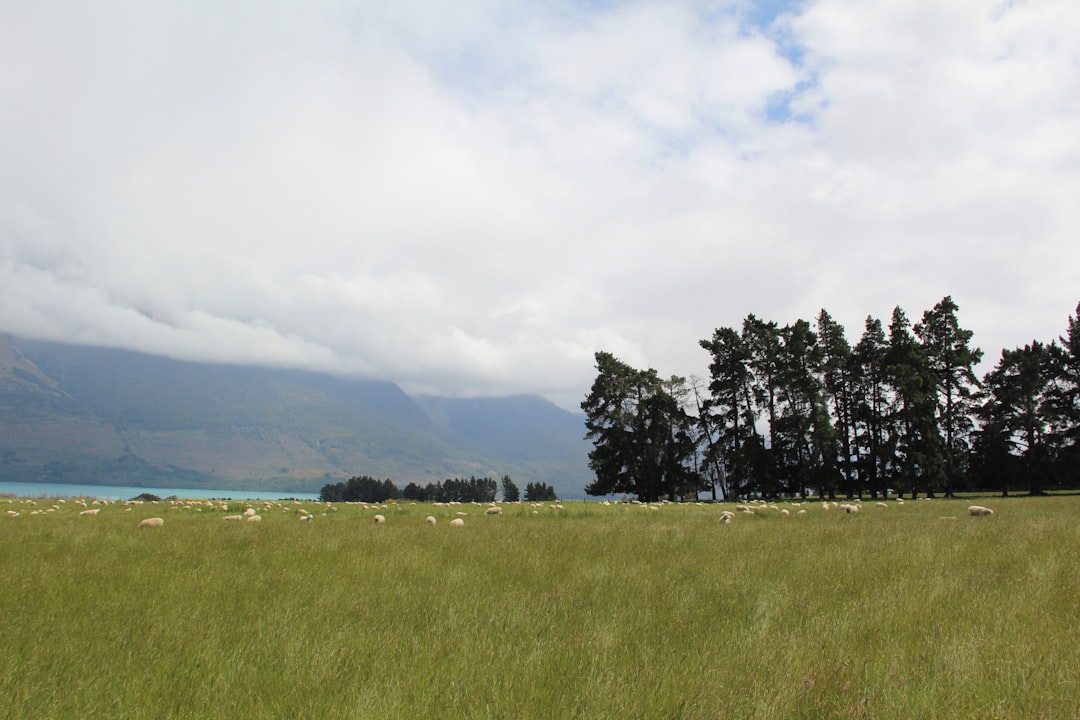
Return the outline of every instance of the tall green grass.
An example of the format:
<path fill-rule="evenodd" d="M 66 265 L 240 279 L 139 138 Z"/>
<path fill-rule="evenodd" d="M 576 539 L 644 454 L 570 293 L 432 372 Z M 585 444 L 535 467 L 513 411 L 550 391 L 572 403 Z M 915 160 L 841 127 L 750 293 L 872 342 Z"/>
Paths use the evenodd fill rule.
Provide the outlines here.
<path fill-rule="evenodd" d="M 14 500 L 19 517 L 0 516 L 0 717 L 181 718 L 247 717 L 390 718 L 991 718 L 1080 717 L 1080 497 L 996 500 L 993 518 L 969 518 L 963 501 L 909 502 L 850 515 L 809 503 L 806 515 L 785 517 L 769 509 L 719 525 L 720 506 L 564 504 L 564 509 L 507 504 L 501 517 L 484 517 L 483 507 L 305 505 L 317 518 L 301 523 L 294 507 L 261 510 L 262 523 L 223 523 L 221 509 L 185 510 L 167 504 L 105 507 L 97 517 L 81 517 L 73 502 L 40 516 Z M 141 517 L 165 517 L 158 530 L 136 530 Z M 448 527 L 457 512 L 467 512 L 465 528 Z M 387 515 L 386 525 L 371 522 L 375 511 Z M 432 528 L 422 521 L 430 513 L 440 521 Z"/>

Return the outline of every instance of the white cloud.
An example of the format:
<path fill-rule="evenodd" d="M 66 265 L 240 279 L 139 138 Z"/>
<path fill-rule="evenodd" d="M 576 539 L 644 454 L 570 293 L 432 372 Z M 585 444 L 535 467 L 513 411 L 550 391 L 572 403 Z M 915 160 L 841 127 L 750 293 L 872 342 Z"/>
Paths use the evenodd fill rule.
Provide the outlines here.
<path fill-rule="evenodd" d="M 13 3 L 0 8 L 0 331 L 128 347 L 186 358 L 293 365 L 387 378 L 415 390 L 456 394 L 540 392 L 573 407 L 592 381 L 592 352 L 602 348 L 666 374 L 705 372 L 698 340 L 753 313 L 785 324 L 826 307 L 857 340 L 866 313 L 885 318 L 898 303 L 914 318 L 949 293 L 989 356 L 1011 345 L 1059 335 L 1078 298 L 1080 170 L 1080 10 L 1066 0 L 1018 3 L 825 0 L 794 4 L 763 28 L 753 3 L 627 2 L 599 10 L 572 3 L 288 2 L 269 6 L 239 1 L 227 3 Z"/>

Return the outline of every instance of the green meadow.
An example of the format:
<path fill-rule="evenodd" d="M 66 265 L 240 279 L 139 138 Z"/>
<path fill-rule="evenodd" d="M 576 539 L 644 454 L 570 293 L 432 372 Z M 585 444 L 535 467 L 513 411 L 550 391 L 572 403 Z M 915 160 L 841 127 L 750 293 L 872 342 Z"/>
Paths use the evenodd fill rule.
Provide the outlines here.
<path fill-rule="evenodd" d="M 579 502 L 504 505 L 501 516 L 485 516 L 485 506 L 253 504 L 262 522 L 223 522 L 247 504 L 109 504 L 91 517 L 74 501 L 0 499 L 0 718 L 1080 718 L 1080 497 L 978 499 L 995 510 L 993 517 L 969 517 L 967 499 L 864 505 L 857 515 L 811 503 L 740 513 L 726 526 L 717 519 L 730 505 L 607 505 Z M 146 517 L 163 517 L 163 528 L 138 529 Z M 464 527 L 449 526 L 463 512 Z M 315 516 L 299 521 L 301 507 Z"/>

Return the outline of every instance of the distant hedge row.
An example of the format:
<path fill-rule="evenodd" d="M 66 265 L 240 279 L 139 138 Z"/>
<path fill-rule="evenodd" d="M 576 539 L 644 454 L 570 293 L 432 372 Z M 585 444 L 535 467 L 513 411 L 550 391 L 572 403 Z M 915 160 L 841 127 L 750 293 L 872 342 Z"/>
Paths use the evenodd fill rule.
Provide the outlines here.
<path fill-rule="evenodd" d="M 494 502 L 499 492 L 499 483 L 491 478 L 451 478 L 442 482 L 430 483 L 423 486 L 411 482 L 400 491 L 390 479 L 380 480 L 365 475 L 353 477 L 346 481 L 324 485 L 320 492 L 320 500 L 324 502 L 366 502 L 375 503 L 401 499 L 420 502 Z M 557 500 L 554 488 L 544 483 L 527 483 L 524 500 L 532 501 Z M 503 500 L 516 501 L 519 497 L 518 489 L 509 476 L 504 476 L 502 480 Z"/>

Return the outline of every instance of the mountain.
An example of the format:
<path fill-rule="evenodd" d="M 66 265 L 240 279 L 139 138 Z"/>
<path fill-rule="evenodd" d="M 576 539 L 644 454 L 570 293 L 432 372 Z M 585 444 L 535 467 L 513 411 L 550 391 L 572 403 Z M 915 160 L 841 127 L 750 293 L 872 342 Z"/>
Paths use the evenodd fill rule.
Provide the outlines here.
<path fill-rule="evenodd" d="M 462 400 L 432 397 L 411 398 L 394 383 L 344 378 L 307 371 L 186 362 L 122 350 L 77 346 L 0 336 L 0 480 L 122 484 L 163 487 L 316 491 L 324 484 L 360 474 L 392 479 L 400 488 L 409 482 L 427 483 L 452 477 L 511 475 L 519 486 L 535 481 L 553 485 L 562 498 L 580 496 L 589 478 L 583 419 L 537 397 Z"/>

